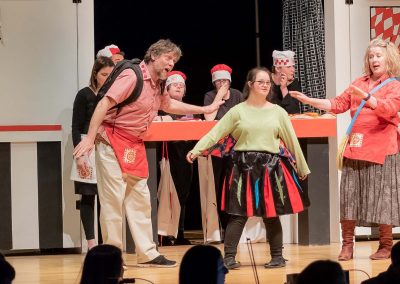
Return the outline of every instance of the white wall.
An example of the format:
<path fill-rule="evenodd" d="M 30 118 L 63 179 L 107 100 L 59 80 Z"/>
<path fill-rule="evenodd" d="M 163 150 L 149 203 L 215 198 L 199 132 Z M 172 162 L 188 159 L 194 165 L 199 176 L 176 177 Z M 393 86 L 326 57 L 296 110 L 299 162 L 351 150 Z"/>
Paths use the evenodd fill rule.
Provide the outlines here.
<path fill-rule="evenodd" d="M 348 6 L 344 5 L 344 1 L 335 1 L 325 0 L 325 8 L 326 48 L 326 70 L 327 98 L 332 98 L 338 95 L 351 82 L 349 64 L 350 60 L 349 49 L 349 38 L 346 27 L 348 26 Z M 335 161 L 335 157 L 337 152 L 338 138 L 329 138 L 330 174 L 330 212 L 331 242 L 338 242 L 340 233 L 339 226 L 339 199 L 338 188 L 339 180 L 338 173 Z M 341 137 L 345 132 L 344 125 L 347 125 L 349 119 L 347 115 L 342 115 L 337 117 L 337 137 Z"/>
<path fill-rule="evenodd" d="M 325 0 L 326 34 L 327 90 L 327 98 L 332 98 L 340 94 L 353 80 L 362 75 L 363 57 L 366 49 L 370 40 L 370 26 L 369 22 L 370 14 L 370 6 L 400 6 L 400 0 L 395 1 L 375 0 L 354 0 L 352 5 L 346 5 L 344 0 Z M 331 239 L 332 243 L 340 241 L 339 216 L 339 186 L 340 174 L 335 165 L 335 158 L 337 150 L 337 140 L 344 136 L 347 128 L 350 122 L 350 117 L 348 113 L 337 116 L 337 139 L 330 139 L 330 181 Z M 361 235 L 366 235 L 372 231 L 368 228 L 357 228 L 356 234 Z"/>
<path fill-rule="evenodd" d="M 93 0 L 84 0 L 80 5 L 73 4 L 71 0 L 0 0 L 0 20 L 3 39 L 0 43 L 0 125 L 35 124 L 61 124 L 63 131 L 62 147 L 63 163 L 64 233 L 64 247 L 80 247 L 80 239 L 79 212 L 75 210 L 75 198 L 72 182 L 68 181 L 72 155 L 71 128 L 72 104 L 77 91 L 87 84 L 93 62 L 94 50 L 94 33 Z M 79 34 L 79 45 L 77 40 Z"/>

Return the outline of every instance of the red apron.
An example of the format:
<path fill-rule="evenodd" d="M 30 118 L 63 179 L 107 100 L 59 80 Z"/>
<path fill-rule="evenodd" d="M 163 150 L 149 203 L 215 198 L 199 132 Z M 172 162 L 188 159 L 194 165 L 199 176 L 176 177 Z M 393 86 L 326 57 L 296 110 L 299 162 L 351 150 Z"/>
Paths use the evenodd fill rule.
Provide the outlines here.
<path fill-rule="evenodd" d="M 145 148 L 143 140 L 129 134 L 124 131 L 108 125 L 104 125 L 107 136 L 114 151 L 120 166 L 121 170 L 123 174 L 128 174 L 139 177 L 144 178 L 148 178 L 149 173 L 148 169 L 148 165 Z"/>
<path fill-rule="evenodd" d="M 366 125 L 354 126 L 351 132 L 347 146 L 344 155 L 344 157 L 352 159 L 367 161 L 380 164 L 384 164 L 385 159 L 387 154 L 393 154 L 397 152 L 397 145 L 393 145 L 393 144 L 382 147 L 382 144 L 385 144 L 385 141 L 382 141 L 382 135 L 389 137 L 393 130 L 393 125 L 387 124 L 381 125 Z"/>

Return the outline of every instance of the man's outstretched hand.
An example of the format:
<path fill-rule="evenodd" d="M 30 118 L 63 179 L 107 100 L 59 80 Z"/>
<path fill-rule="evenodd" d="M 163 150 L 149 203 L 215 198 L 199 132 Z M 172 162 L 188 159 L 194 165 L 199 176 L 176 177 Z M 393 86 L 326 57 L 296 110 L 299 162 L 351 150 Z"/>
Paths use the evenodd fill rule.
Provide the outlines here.
<path fill-rule="evenodd" d="M 73 152 L 73 156 L 76 158 L 78 158 L 84 155 L 89 155 L 92 150 L 93 150 L 94 146 L 94 141 L 86 136 L 81 141 L 75 148 Z"/>

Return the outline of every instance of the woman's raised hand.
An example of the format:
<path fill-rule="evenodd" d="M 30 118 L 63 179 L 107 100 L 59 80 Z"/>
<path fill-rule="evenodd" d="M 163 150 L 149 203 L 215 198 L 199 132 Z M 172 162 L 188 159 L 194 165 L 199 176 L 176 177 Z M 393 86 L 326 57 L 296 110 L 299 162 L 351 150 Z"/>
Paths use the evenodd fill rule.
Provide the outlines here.
<path fill-rule="evenodd" d="M 353 96 L 359 97 L 360 99 L 364 99 L 368 97 L 368 93 L 367 93 L 361 89 L 356 86 L 352 85 L 350 85 L 349 89 L 349 93 Z"/>
<path fill-rule="evenodd" d="M 299 101 L 303 103 L 308 103 L 308 101 L 310 98 L 306 95 L 298 91 L 289 91 L 289 94 L 293 97 Z"/>

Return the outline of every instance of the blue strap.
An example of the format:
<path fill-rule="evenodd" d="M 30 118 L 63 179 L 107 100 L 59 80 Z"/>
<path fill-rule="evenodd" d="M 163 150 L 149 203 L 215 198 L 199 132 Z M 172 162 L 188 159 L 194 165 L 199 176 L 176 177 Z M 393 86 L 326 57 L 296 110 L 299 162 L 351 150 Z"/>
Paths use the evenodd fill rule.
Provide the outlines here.
<path fill-rule="evenodd" d="M 346 135 L 350 135 L 352 128 L 355 122 L 355 121 L 366 102 L 365 100 L 362 100 L 361 103 L 357 109 L 355 114 L 354 115 L 348 128 L 347 127 Z M 372 96 L 374 93 L 387 84 L 397 79 L 395 78 L 389 78 L 377 86 L 372 90 L 368 93 Z"/>

